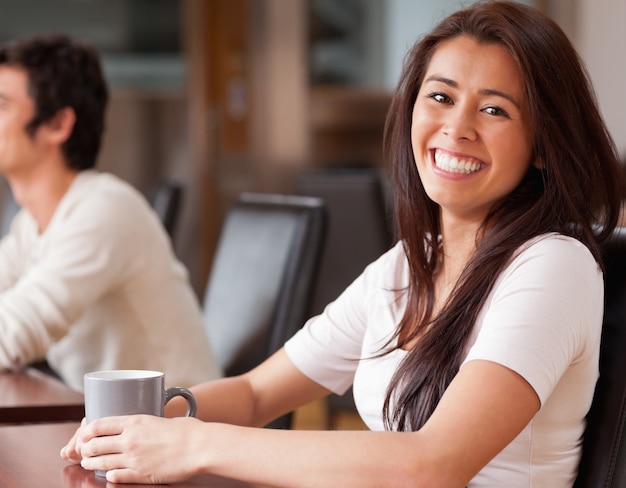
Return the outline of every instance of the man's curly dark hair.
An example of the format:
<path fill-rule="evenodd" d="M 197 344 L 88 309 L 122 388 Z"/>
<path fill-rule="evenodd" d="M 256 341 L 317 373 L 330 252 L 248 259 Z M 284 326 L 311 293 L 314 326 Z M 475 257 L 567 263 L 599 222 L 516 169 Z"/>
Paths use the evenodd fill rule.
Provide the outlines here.
<path fill-rule="evenodd" d="M 32 136 L 42 124 L 51 121 L 60 110 L 68 107 L 74 110 L 76 119 L 71 135 L 62 147 L 69 167 L 76 170 L 82 170 L 94 167 L 101 143 L 105 122 L 105 115 L 108 99 L 108 88 L 102 72 L 99 54 L 92 46 L 84 42 L 80 42 L 64 34 L 50 34 L 37 36 L 10 42 L 0 47 L 0 66 L 5 65 L 24 69 L 28 75 L 29 85 L 28 90 L 35 103 L 35 114 L 25 129 Z"/>

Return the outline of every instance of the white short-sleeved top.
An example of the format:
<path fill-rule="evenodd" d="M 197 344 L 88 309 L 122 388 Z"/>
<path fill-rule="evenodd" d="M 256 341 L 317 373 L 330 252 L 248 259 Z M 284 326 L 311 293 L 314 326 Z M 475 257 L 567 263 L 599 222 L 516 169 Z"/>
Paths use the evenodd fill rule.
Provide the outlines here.
<path fill-rule="evenodd" d="M 581 441 L 597 378 L 604 291 L 601 271 L 588 249 L 577 240 L 557 234 L 549 234 L 534 239 L 522 247 L 498 278 L 476 322 L 464 362 L 479 359 L 500 363 L 524 377 L 535 390 L 541 402 L 541 409 L 518 437 L 489 463 L 470 483 L 469 487 L 570 487 L 575 477 L 581 450 Z M 382 408 L 389 381 L 406 353 L 398 350 L 379 358 L 372 359 L 390 339 L 404 313 L 408 280 L 408 267 L 402 244 L 398 244 L 371 265 L 320 315 L 311 319 L 285 346 L 288 356 L 304 374 L 334 392 L 343 394 L 353 383 L 356 406 L 367 426 L 373 430 L 383 430 Z"/>

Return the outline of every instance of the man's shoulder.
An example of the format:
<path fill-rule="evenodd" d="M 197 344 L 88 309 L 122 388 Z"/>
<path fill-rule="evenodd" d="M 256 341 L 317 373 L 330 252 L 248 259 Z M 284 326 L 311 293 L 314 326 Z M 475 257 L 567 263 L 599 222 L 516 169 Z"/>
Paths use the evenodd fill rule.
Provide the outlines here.
<path fill-rule="evenodd" d="M 139 191 L 132 185 L 118 176 L 111 173 L 92 170 L 81 171 L 77 177 L 74 186 L 77 192 L 90 194 L 97 193 L 116 193 L 122 196 L 131 196 L 135 198 L 141 195 Z"/>
<path fill-rule="evenodd" d="M 119 226 L 126 221 L 136 223 L 146 218 L 150 211 L 149 204 L 143 195 L 129 183 L 112 174 L 91 170 L 81 172 L 59 208 L 63 219 L 76 220 L 85 224 L 85 219 L 102 224 L 109 220 L 114 226 Z"/>
<path fill-rule="evenodd" d="M 79 175 L 68 196 L 70 200 L 79 201 L 87 205 L 91 202 L 106 208 L 125 208 L 129 211 L 136 207 L 144 208 L 147 204 L 145 197 L 136 188 L 126 181 L 119 177 L 110 173 L 93 171 L 84 172 Z"/>

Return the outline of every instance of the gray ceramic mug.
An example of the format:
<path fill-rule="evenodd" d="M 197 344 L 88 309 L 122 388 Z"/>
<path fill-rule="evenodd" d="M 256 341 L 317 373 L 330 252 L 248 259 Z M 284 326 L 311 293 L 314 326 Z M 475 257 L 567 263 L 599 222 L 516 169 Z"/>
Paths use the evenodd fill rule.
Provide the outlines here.
<path fill-rule="evenodd" d="M 158 416 L 163 416 L 165 404 L 174 397 L 181 396 L 185 398 L 188 406 L 186 416 L 195 416 L 197 409 L 196 400 L 192 392 L 185 388 L 178 387 L 164 388 L 165 376 L 163 372 L 143 370 L 111 370 L 91 372 L 84 375 L 84 395 L 86 419 L 88 423 L 99 418 L 111 416 L 138 414 L 148 414 Z M 105 476 L 106 472 L 96 471 L 98 476 Z"/>

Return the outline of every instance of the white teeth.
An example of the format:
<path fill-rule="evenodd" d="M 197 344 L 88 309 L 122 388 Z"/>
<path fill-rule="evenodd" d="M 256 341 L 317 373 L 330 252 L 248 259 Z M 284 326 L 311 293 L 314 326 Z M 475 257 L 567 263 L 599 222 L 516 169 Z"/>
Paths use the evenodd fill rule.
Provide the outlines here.
<path fill-rule="evenodd" d="M 441 169 L 448 172 L 468 174 L 478 171 L 481 167 L 480 163 L 472 161 L 460 159 L 456 157 L 452 157 L 440 151 L 435 151 L 434 157 L 436 166 Z"/>

